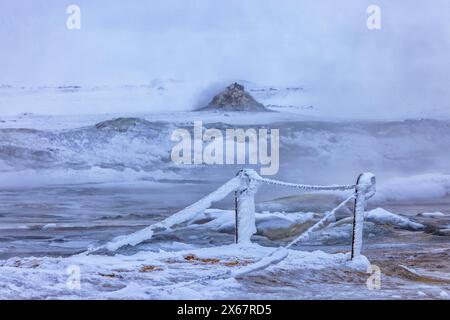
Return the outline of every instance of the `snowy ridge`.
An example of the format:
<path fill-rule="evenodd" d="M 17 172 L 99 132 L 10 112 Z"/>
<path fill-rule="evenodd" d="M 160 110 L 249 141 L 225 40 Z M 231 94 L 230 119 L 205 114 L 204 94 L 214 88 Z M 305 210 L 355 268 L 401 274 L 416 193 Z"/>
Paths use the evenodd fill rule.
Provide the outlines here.
<path fill-rule="evenodd" d="M 345 182 L 349 172 L 362 172 L 368 167 L 374 171 L 381 172 L 384 176 L 375 200 L 380 201 L 423 199 L 446 196 L 450 191 L 450 177 L 447 173 L 450 144 L 450 123 L 446 121 L 424 120 L 413 120 L 394 122 L 355 122 L 339 123 L 323 121 L 306 121 L 289 113 L 271 113 L 270 117 L 242 114 L 225 116 L 212 113 L 181 112 L 161 114 L 121 115 L 59 116 L 22 115 L 13 117 L 1 117 L 0 126 L 0 183 L 1 187 L 37 185 L 41 184 L 84 183 L 118 181 L 138 181 L 155 179 L 186 179 L 209 170 L 222 175 L 224 182 L 230 175 L 230 167 L 208 166 L 186 166 L 180 170 L 170 162 L 171 148 L 175 145 L 170 140 L 170 134 L 174 128 L 192 129 L 192 121 L 202 119 L 205 128 L 216 128 L 224 130 L 230 126 L 248 127 L 253 126 L 269 126 L 280 129 L 280 154 L 284 155 L 280 170 L 280 180 L 287 180 L 293 176 L 319 184 L 329 176 L 335 181 Z M 159 170 L 165 174 L 156 174 Z"/>

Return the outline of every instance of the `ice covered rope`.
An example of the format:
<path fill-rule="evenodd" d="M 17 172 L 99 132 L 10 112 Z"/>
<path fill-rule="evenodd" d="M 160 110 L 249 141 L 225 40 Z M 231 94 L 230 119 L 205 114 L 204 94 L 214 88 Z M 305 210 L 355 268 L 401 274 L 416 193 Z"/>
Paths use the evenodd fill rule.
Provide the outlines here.
<path fill-rule="evenodd" d="M 215 202 L 222 200 L 230 193 L 236 190 L 240 187 L 241 183 L 240 177 L 238 176 L 232 179 L 210 194 L 182 210 L 172 215 L 166 219 L 129 235 L 121 236 L 115 238 L 110 242 L 102 246 L 88 250 L 86 253 L 92 253 L 104 249 L 111 251 L 115 251 L 122 247 L 127 245 L 134 246 L 138 244 L 151 239 L 155 230 L 160 229 L 166 230 L 171 228 L 173 226 L 190 220 L 196 216 L 200 212 L 202 212 L 207 209 Z"/>
<path fill-rule="evenodd" d="M 291 188 L 298 189 L 304 191 L 343 191 L 355 189 L 356 185 L 331 185 L 325 186 L 313 185 L 297 184 L 271 179 L 263 178 L 254 171 L 248 170 L 248 173 L 253 180 L 263 183 L 278 186 Z"/>
<path fill-rule="evenodd" d="M 329 212 L 320 220 L 295 239 L 288 244 L 285 248 L 287 249 L 299 242 L 307 240 L 311 235 L 314 232 L 320 229 L 325 226 L 325 224 L 335 220 L 335 215 L 336 211 L 343 207 L 348 202 L 354 198 L 355 198 L 355 194 L 353 194 L 350 196 L 339 204 L 339 205 Z"/>
<path fill-rule="evenodd" d="M 199 213 L 211 207 L 212 203 L 217 202 L 223 199 L 229 194 L 235 191 L 239 191 L 243 195 L 248 193 L 247 197 L 243 196 L 242 200 L 247 199 L 250 201 L 241 201 L 240 208 L 247 213 L 240 218 L 239 224 L 247 226 L 243 229 L 244 233 L 242 238 L 243 242 L 250 242 L 251 235 L 256 232 L 256 226 L 254 216 L 254 202 L 252 206 L 253 195 L 257 192 L 258 183 L 252 177 L 257 177 L 262 178 L 253 170 L 241 170 L 237 175 L 213 192 L 191 205 L 160 222 L 156 223 L 134 233 L 117 237 L 110 242 L 99 247 L 89 249 L 81 254 L 88 254 L 96 252 L 103 249 L 110 251 L 115 251 L 127 245 L 134 246 L 151 239 L 156 230 L 167 230 L 174 226 L 191 220 Z"/>

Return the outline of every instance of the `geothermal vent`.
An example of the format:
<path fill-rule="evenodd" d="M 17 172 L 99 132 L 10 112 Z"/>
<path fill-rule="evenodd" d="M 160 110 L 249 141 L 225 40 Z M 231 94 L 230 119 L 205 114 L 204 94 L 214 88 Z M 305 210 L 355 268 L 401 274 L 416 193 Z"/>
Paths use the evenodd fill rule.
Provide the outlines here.
<path fill-rule="evenodd" d="M 198 111 L 237 111 L 266 112 L 271 111 L 264 107 L 264 105 L 256 101 L 249 93 L 244 90 L 244 86 L 237 83 L 234 83 L 229 86 L 222 92 L 213 97 L 210 103 L 206 106 L 202 108 L 198 109 Z"/>

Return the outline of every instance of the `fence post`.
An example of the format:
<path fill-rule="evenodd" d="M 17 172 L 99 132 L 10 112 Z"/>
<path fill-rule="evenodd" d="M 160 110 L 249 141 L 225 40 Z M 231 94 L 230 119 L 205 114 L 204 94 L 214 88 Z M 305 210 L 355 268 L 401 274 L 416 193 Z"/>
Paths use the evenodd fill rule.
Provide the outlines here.
<path fill-rule="evenodd" d="M 376 181 L 375 176 L 371 173 L 363 173 L 359 175 L 356 183 L 355 192 L 356 196 L 355 197 L 353 212 L 353 222 L 352 243 L 351 258 L 352 260 L 357 257 L 361 254 L 362 243 L 363 239 L 363 229 L 364 217 L 366 205 L 366 201 L 374 195 L 376 191 Z"/>
<path fill-rule="evenodd" d="M 234 201 L 235 219 L 235 242 L 237 245 L 239 238 L 238 221 L 238 191 L 235 191 L 234 194 Z"/>
<path fill-rule="evenodd" d="M 241 170 L 238 174 L 241 178 L 241 186 L 235 193 L 235 243 L 250 243 L 251 237 L 256 232 L 255 211 L 255 195 L 259 186 L 259 182 L 251 178 L 251 170 Z"/>

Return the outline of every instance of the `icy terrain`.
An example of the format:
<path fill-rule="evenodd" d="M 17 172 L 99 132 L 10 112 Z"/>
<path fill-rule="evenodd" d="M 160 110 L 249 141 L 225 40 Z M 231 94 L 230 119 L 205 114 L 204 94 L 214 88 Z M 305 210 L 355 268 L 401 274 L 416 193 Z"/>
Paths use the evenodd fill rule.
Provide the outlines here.
<path fill-rule="evenodd" d="M 187 299 L 254 298 L 291 298 L 291 287 L 286 291 L 274 288 L 276 292 L 267 294 L 248 291 L 247 284 L 243 283 L 239 272 L 273 250 L 256 245 L 241 247 L 231 245 L 211 248 L 182 250 L 174 252 L 143 252 L 130 256 L 77 256 L 63 259 L 53 258 L 42 258 L 12 259 L 0 263 L 0 287 L 3 298 L 25 298 L 29 299 L 46 298 L 72 299 L 77 298 L 112 299 Z M 273 275 L 275 282 L 277 273 L 294 272 L 305 268 L 319 272 L 331 267 L 336 274 L 341 270 L 363 273 L 368 263 L 365 259 L 359 263 L 362 268 L 355 268 L 348 260 L 348 255 L 343 254 L 329 255 L 320 251 L 306 252 L 291 250 L 288 257 L 278 264 L 270 267 L 265 271 Z M 81 270 L 82 284 L 76 291 L 67 283 L 70 266 L 78 266 Z M 28 279 L 26 284 L 22 282 L 24 278 Z M 252 276 L 258 275 L 256 270 Z"/>
<path fill-rule="evenodd" d="M 173 102 L 167 112 L 53 116 L 29 114 L 0 116 L 0 298 L 218 298 L 418 298 L 445 299 L 450 290 L 449 282 L 450 196 L 450 120 L 349 120 L 319 117 L 315 108 L 302 109 L 301 87 L 251 87 L 252 94 L 270 108 L 279 111 L 268 115 L 192 112 L 175 112 L 177 104 Z M 363 255 L 383 270 L 382 290 L 369 291 L 365 284 L 368 276 L 364 269 L 356 271 L 344 263 L 350 247 L 352 227 L 352 205 L 346 205 L 336 213 L 336 221 L 312 233 L 309 241 L 295 245 L 280 263 L 248 275 L 201 281 L 184 286 L 178 284 L 246 267 L 277 247 L 286 244 L 322 218 L 350 194 L 327 192 L 314 194 L 267 186 L 261 187 L 256 196 L 256 235 L 251 239 L 257 244 L 238 248 L 232 245 L 234 238 L 234 202 L 231 196 L 212 204 L 212 209 L 191 210 L 189 219 L 168 230 L 154 229 L 152 241 L 119 249 L 118 256 L 104 255 L 73 256 L 91 247 L 97 247 L 161 221 L 212 192 L 236 175 L 243 165 L 215 166 L 177 166 L 170 161 L 171 131 L 180 127 L 192 130 L 193 120 L 202 120 L 206 128 L 280 128 L 280 170 L 275 179 L 298 183 L 319 184 L 354 184 L 359 173 L 369 171 L 377 173 L 377 195 L 370 202 L 365 217 Z M 71 95 L 74 111 L 86 99 L 94 104 L 122 103 L 118 96 L 129 91 L 137 95 L 136 101 L 141 103 L 151 94 L 153 103 L 167 104 L 166 85 L 156 83 L 148 87 L 123 87 L 111 98 L 111 88 L 0 88 L 1 103 L 43 103 L 52 97 L 57 100 L 60 95 Z M 76 291 L 67 288 L 68 267 L 73 265 L 81 267 L 81 289 Z M 298 107 L 286 107 L 290 98 Z"/>

